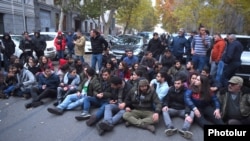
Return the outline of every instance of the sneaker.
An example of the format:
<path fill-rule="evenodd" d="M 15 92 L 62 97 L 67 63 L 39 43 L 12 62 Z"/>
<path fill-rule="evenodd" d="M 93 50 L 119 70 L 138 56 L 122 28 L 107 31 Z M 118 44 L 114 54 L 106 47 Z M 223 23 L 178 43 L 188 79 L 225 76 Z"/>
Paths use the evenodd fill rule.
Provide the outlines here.
<path fill-rule="evenodd" d="M 56 107 L 57 105 L 58 107 L 59 102 L 57 101 L 52 104 Z"/>
<path fill-rule="evenodd" d="M 28 103 L 26 104 L 25 105 L 26 110 L 27 109 L 32 107 L 32 103 Z"/>
<path fill-rule="evenodd" d="M 180 135 L 187 139 L 191 139 L 193 135 L 193 133 L 189 131 L 181 129 L 179 129 L 178 132 Z"/>
<path fill-rule="evenodd" d="M 96 123 L 97 120 L 95 115 L 94 115 L 90 116 L 90 117 L 86 122 L 87 125 L 90 126 L 91 126 L 95 123 Z"/>
<path fill-rule="evenodd" d="M 31 106 L 35 108 L 36 107 L 41 106 L 39 105 L 43 105 L 43 102 L 41 101 L 36 101 L 38 102 L 33 102 L 32 101 Z"/>
<path fill-rule="evenodd" d="M 154 125 L 144 125 L 143 128 L 148 130 L 153 133 L 155 133 L 155 129 Z"/>
<path fill-rule="evenodd" d="M 99 135 L 102 136 L 103 135 L 105 131 L 102 129 L 101 130 L 100 123 L 98 123 L 96 124 L 96 128 L 97 130 Z"/>
<path fill-rule="evenodd" d="M 128 128 L 131 124 L 127 121 L 125 123 L 126 128 L 127 126 Z"/>
<path fill-rule="evenodd" d="M 171 136 L 175 134 L 176 132 L 177 134 L 177 129 L 173 127 L 169 128 L 164 131 L 167 136 Z"/>
<path fill-rule="evenodd" d="M 106 122 L 102 122 L 98 123 L 101 129 L 105 130 L 106 131 L 111 131 L 113 129 L 113 125 L 110 124 Z"/>
<path fill-rule="evenodd" d="M 87 112 L 83 112 L 83 114 L 82 112 L 80 116 L 75 116 L 75 119 L 79 121 L 89 119 L 91 115 Z"/>
<path fill-rule="evenodd" d="M 62 115 L 63 114 L 63 110 L 59 108 L 49 108 L 47 109 L 48 111 L 49 112 L 56 115 Z"/>

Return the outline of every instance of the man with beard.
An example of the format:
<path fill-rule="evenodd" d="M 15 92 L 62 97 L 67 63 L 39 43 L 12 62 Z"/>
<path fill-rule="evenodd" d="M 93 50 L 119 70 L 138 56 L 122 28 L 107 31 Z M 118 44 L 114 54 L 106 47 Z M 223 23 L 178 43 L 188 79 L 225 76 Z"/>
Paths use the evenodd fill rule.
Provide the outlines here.
<path fill-rule="evenodd" d="M 36 79 L 34 75 L 28 70 L 24 68 L 22 63 L 16 63 L 18 64 L 14 64 L 17 69 L 16 73 L 18 82 L 15 87 L 14 95 L 17 96 L 21 96 L 21 97 L 23 96 L 27 98 L 27 96 L 28 98 L 30 94 L 30 90 L 34 85 L 35 87 L 36 81 Z"/>
<path fill-rule="evenodd" d="M 161 101 L 163 100 L 163 96 L 164 98 L 168 92 L 169 88 L 169 86 L 167 82 L 168 76 L 168 75 L 165 71 L 161 71 L 159 72 L 158 72 L 155 79 L 151 80 L 150 85 L 152 87 L 154 87 L 158 96 Z"/>
<path fill-rule="evenodd" d="M 129 70 L 133 70 L 132 69 L 133 64 L 138 63 L 138 57 L 133 55 L 133 51 L 131 50 L 130 49 L 127 53 L 127 56 L 123 59 L 123 63 L 124 61 L 127 65 L 129 69 Z"/>
<path fill-rule="evenodd" d="M 147 79 L 143 79 L 139 81 L 139 83 L 138 87 L 133 87 L 127 95 L 126 99 L 125 100 L 125 111 L 126 111 L 123 115 L 123 117 L 126 122 L 125 124 L 126 126 L 133 125 L 140 128 L 148 130 L 153 133 L 155 133 L 155 128 L 153 124 L 157 123 L 159 120 L 159 114 L 161 111 L 162 105 L 154 89 L 155 88 L 150 87 Z"/>

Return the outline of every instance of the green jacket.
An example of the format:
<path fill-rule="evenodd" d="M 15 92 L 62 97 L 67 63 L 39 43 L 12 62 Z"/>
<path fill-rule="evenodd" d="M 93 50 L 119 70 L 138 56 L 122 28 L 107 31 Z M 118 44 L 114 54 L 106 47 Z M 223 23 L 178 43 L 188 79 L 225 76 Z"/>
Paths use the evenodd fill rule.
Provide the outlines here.
<path fill-rule="evenodd" d="M 161 111 L 162 106 L 161 102 L 158 97 L 154 89 L 150 87 L 148 87 L 148 90 L 146 94 L 141 94 L 139 91 L 138 87 L 133 87 L 129 92 L 125 100 L 126 106 L 126 107 L 130 107 L 131 109 L 144 110 L 155 111 L 153 112 L 160 113 Z"/>
<path fill-rule="evenodd" d="M 250 94 L 245 94 L 242 92 L 239 93 L 240 97 L 240 101 L 239 106 L 240 106 L 240 110 L 242 117 L 249 117 L 250 115 Z M 225 118 L 227 114 L 228 103 L 227 103 L 229 96 L 230 96 L 228 91 L 227 91 L 224 93 L 218 94 L 218 98 L 221 104 L 221 111 L 222 119 L 226 119 Z"/>
<path fill-rule="evenodd" d="M 97 76 L 95 76 L 90 80 L 87 90 L 87 95 L 90 96 L 95 96 L 97 94 L 102 92 L 102 88 L 99 81 Z M 88 77 L 84 78 L 80 85 L 79 84 L 78 91 L 79 91 L 81 92 L 84 86 L 84 83 L 87 82 L 88 78 L 86 78 Z"/>

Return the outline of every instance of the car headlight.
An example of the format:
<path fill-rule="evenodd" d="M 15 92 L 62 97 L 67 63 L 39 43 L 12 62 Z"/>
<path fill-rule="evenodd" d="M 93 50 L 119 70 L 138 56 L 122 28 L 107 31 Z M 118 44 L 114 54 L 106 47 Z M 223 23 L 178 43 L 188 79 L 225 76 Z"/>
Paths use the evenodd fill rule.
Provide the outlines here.
<path fill-rule="evenodd" d="M 140 47 L 139 49 L 138 47 L 137 49 L 133 51 L 133 55 L 138 55 L 141 51 Z"/>

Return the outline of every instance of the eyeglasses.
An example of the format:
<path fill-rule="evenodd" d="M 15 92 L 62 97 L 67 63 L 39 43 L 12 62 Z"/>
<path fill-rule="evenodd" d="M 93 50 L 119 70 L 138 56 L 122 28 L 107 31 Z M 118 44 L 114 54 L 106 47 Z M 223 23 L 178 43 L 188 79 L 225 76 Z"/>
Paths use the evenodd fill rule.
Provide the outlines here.
<path fill-rule="evenodd" d="M 229 81 L 229 84 L 233 86 L 238 85 L 237 83 L 230 83 Z"/>

